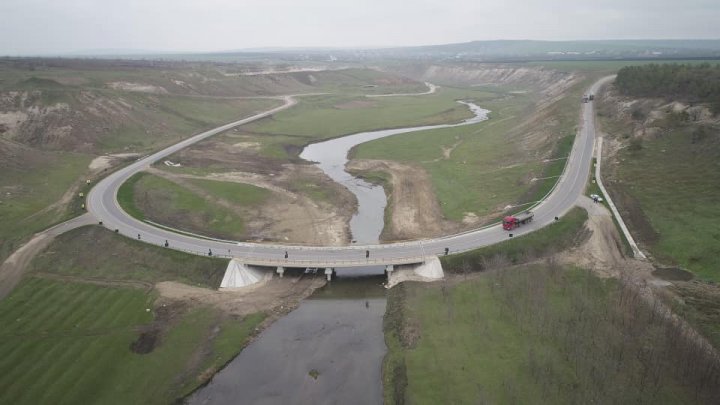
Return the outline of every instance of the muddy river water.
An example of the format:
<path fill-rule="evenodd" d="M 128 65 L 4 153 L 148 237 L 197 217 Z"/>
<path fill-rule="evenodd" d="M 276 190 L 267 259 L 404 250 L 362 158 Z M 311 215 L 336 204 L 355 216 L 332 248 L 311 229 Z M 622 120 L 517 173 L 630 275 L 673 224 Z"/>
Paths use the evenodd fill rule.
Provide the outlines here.
<path fill-rule="evenodd" d="M 386 305 L 383 267 L 376 267 L 354 268 L 350 273 L 338 268 L 337 278 L 301 303 L 299 307 L 273 324 L 263 332 L 205 386 L 186 399 L 188 404 L 382 404 L 382 359 L 386 351 L 382 323 Z M 403 133 L 473 124 L 486 120 L 489 111 L 469 102 L 458 101 L 468 106 L 475 116 L 456 124 L 437 125 L 364 132 L 310 145 L 299 155 L 304 159 L 316 162 L 326 174 L 349 189 L 358 198 L 358 211 L 351 221 L 351 232 L 357 243 L 377 243 L 383 226 L 386 198 L 383 188 L 354 177 L 345 170 L 348 152 L 356 145 L 373 140 Z"/>

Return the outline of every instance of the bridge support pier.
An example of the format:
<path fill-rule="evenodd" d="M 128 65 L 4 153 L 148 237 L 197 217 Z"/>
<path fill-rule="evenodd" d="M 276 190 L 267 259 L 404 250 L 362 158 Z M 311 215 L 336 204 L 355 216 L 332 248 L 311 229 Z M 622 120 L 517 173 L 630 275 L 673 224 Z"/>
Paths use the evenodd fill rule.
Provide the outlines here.
<path fill-rule="evenodd" d="M 388 280 L 389 280 L 391 275 L 394 270 L 394 265 L 386 265 L 385 269 L 385 273 L 386 275 Z"/>
<path fill-rule="evenodd" d="M 328 282 L 332 280 L 332 279 L 335 274 L 334 268 L 325 268 L 324 275 L 325 273 Z"/>
<path fill-rule="evenodd" d="M 279 278 L 283 278 L 284 272 L 284 268 L 282 266 L 278 266 L 276 270 L 276 273 L 281 277 Z"/>

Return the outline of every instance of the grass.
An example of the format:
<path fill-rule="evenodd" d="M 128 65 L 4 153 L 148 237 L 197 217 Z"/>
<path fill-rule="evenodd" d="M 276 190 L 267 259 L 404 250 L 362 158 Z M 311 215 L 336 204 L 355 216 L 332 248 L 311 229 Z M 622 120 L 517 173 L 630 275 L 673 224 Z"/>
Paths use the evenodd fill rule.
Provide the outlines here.
<path fill-rule="evenodd" d="M 403 162 L 420 163 L 429 173 L 445 216 L 453 220 L 461 220 L 467 212 L 476 212 L 481 215 L 485 212 L 494 211 L 497 206 L 519 197 L 523 193 L 519 187 L 507 187 L 507 184 L 514 184 L 531 168 L 520 166 L 498 169 L 499 166 L 509 166 L 509 164 L 499 164 L 500 161 L 516 163 L 514 150 L 505 147 L 506 142 L 504 138 L 514 125 L 512 119 L 519 114 L 528 101 L 524 96 L 517 95 L 513 101 L 478 100 L 479 105 L 491 110 L 490 120 L 483 123 L 460 127 L 401 134 L 373 141 L 360 145 L 353 150 L 352 158 L 393 160 Z M 449 159 L 444 159 L 443 148 L 451 148 L 458 145 L 452 152 Z M 494 172 L 482 177 L 480 173 Z"/>
<path fill-rule="evenodd" d="M 153 283 L 173 280 L 200 287 L 215 288 L 219 286 L 227 264 L 226 260 L 191 255 L 168 249 L 164 249 L 118 235 L 99 226 L 89 226 L 76 229 L 59 236 L 48 249 L 38 255 L 30 265 L 30 270 L 56 274 L 61 276 L 88 277 L 110 280 L 132 280 Z"/>
<path fill-rule="evenodd" d="M 715 135 L 694 143 L 692 139 L 693 126 L 682 126 L 669 129 L 668 133 L 661 137 L 643 142 L 641 150 L 634 152 L 625 149 L 620 152 L 617 176 L 623 183 L 610 183 L 609 188 L 614 197 L 617 192 L 630 195 L 641 208 L 641 214 L 634 214 L 624 218 L 632 224 L 636 219 L 632 215 L 644 215 L 654 234 L 654 238 L 640 236 L 641 241 L 649 248 L 654 257 L 661 261 L 679 265 L 688 269 L 704 280 L 720 281 L 720 214 L 716 208 L 720 197 L 720 165 L 720 143 Z M 621 197 L 619 206 L 624 212 L 626 208 Z"/>
<path fill-rule="evenodd" d="M 54 150 L 58 146 L 54 144 L 26 147 L 7 141 L 8 155 L 0 154 L 0 191 L 0 263 L 34 234 L 52 225 L 82 213 L 80 200 L 72 199 L 70 204 L 47 209 L 75 185 L 81 183 L 89 173 L 88 164 L 95 155 L 106 152 L 133 151 L 146 152 L 180 140 L 200 130 L 279 105 L 280 100 L 237 100 L 189 97 L 174 95 L 152 95 L 111 90 L 105 86 L 107 81 L 118 80 L 125 74 L 142 83 L 152 83 L 163 76 L 160 71 L 148 73 L 147 77 L 138 72 L 118 72 L 83 70 L 68 70 L 47 68 L 37 70 L 9 69 L 0 62 L 1 91 L 19 90 L 39 94 L 28 98 L 27 103 L 41 107 L 64 103 L 68 105 L 73 118 L 71 136 L 62 136 L 62 141 L 77 138 L 80 146 L 66 149 L 83 149 L 86 153 L 76 153 Z M 37 133 L 44 133 L 43 119 L 36 119 Z M 1 140 L 0 153 L 6 153 L 6 140 Z M 98 105 L 102 105 L 102 118 L 97 115 Z M 64 125 L 62 120 L 48 127 Z M 127 107 L 122 113 L 120 105 Z M 88 191 L 82 188 L 77 191 Z"/>
<path fill-rule="evenodd" d="M 104 152 L 112 152 L 120 150 L 126 150 L 144 152 L 154 150 L 177 142 L 203 130 L 266 110 L 281 105 L 281 101 L 268 99 L 220 99 L 187 97 L 174 95 L 150 96 L 143 94 L 104 90 L 100 93 L 111 100 L 122 100 L 134 106 L 133 118 L 119 122 L 107 133 L 98 138 L 98 148 Z"/>
<path fill-rule="evenodd" d="M 271 158 L 291 159 L 296 157 L 291 150 L 298 151 L 307 143 L 354 133 L 379 129 L 458 122 L 472 115 L 465 107 L 454 100 L 469 98 L 491 98 L 491 93 L 474 90 L 461 90 L 442 88 L 435 94 L 417 97 L 410 96 L 405 97 L 368 98 L 363 96 L 329 95 L 300 98 L 299 105 L 242 128 L 242 133 L 261 143 L 260 155 Z M 289 149 L 288 145 L 295 147 Z"/>
<path fill-rule="evenodd" d="M 145 177 L 150 175 L 145 172 L 140 172 L 128 178 L 119 188 L 117 195 L 117 200 L 120 206 L 131 216 L 140 220 L 144 220 L 145 216 L 142 210 L 136 205 L 135 196 L 135 188 L 138 187 L 138 183 Z"/>
<path fill-rule="evenodd" d="M 161 65 L 154 67 L 147 63 L 137 62 L 134 67 L 125 62 L 118 64 L 114 61 L 66 61 L 56 61 L 50 66 L 42 61 L 29 68 L 34 63 L 30 61 L 23 66 L 17 66 L 12 61 L 0 62 L 0 74 L 5 80 L 0 83 L 0 90 L 36 89 L 41 87 L 47 89 L 77 89 L 108 90 L 108 83 L 117 82 L 136 83 L 161 87 L 173 95 L 234 96 L 247 96 L 329 92 L 361 94 L 410 93 L 427 91 L 426 85 L 418 82 L 403 80 L 396 76 L 375 70 L 359 68 L 316 72 L 303 72 L 257 76 L 225 75 L 224 72 L 234 70 L 230 66 L 194 65 L 181 66 L 174 62 L 172 67 Z"/>
<path fill-rule="evenodd" d="M 463 253 L 440 257 L 444 271 L 452 273 L 466 273 L 470 271 L 477 271 L 484 270 L 490 267 L 497 266 L 500 261 L 502 266 L 527 262 L 536 258 L 561 251 L 574 245 L 581 239 L 584 225 L 588 218 L 586 210 L 575 207 L 558 221 L 532 233 L 510 239 L 497 244 Z"/>
<path fill-rule="evenodd" d="M 270 190 L 247 184 L 210 180 L 196 180 L 194 179 L 190 182 L 200 188 L 214 197 L 220 198 L 246 207 L 253 206 L 257 206 L 264 203 L 272 194 Z"/>
<path fill-rule="evenodd" d="M 52 209 L 46 208 L 60 199 L 64 194 L 70 190 L 73 184 L 81 179 L 86 170 L 91 158 L 84 154 L 61 152 L 41 152 L 37 155 L 29 156 L 23 151 L 16 157 L 21 161 L 17 165 L 0 163 L 3 167 L 0 179 L 0 224 L 0 263 L 27 240 L 31 235 L 44 229 L 53 224 L 68 219 L 79 211 L 82 200 L 73 197 L 69 206 L 62 205 Z"/>
<path fill-rule="evenodd" d="M 390 290 L 385 326 L 388 349 L 384 370 L 385 403 L 433 404 L 438 403 L 648 403 L 661 404 L 711 402 L 718 394 L 712 386 L 702 384 L 700 374 L 690 376 L 698 365 L 684 358 L 683 344 L 669 338 L 678 332 L 672 324 L 652 315 L 652 311 L 616 281 L 599 279 L 587 271 L 535 265 L 487 273 L 464 281 L 434 284 L 408 283 L 402 288 Z"/>
<path fill-rule="evenodd" d="M 183 375 L 183 371 L 198 347 L 202 345 L 210 330 L 217 326 L 220 332 L 208 357 L 211 367 L 219 367 L 236 353 L 262 319 L 262 315 L 248 317 L 241 321 L 227 320 L 218 323 L 218 311 L 205 307 L 187 310 L 164 334 L 160 345 L 148 354 L 135 354 L 129 348 L 138 335 L 137 329 L 151 323 L 154 315 L 145 308 L 152 308 L 156 297 L 137 289 L 108 287 L 31 278 L 22 283 L 15 292 L 0 304 L 0 322 L 4 325 L 0 347 L 3 360 L 0 364 L 0 402 L 18 404 L 51 404 L 101 403 L 112 404 L 141 403 L 154 404 L 169 403 L 200 383 L 195 375 Z"/>
<path fill-rule="evenodd" d="M 673 308 L 673 310 L 693 325 L 703 336 L 709 340 L 714 347 L 720 347 L 720 290 L 716 284 L 695 281 L 689 282 L 681 282 L 675 281 L 669 289 L 681 299 L 673 297 L 666 302 Z"/>
<path fill-rule="evenodd" d="M 227 261 L 191 255 L 152 246 L 128 239 L 96 226 L 90 226 L 71 231 L 56 238 L 47 249 L 34 259 L 26 276 L 11 295 L 0 302 L 0 403 L 26 404 L 129 403 L 158 404 L 171 403 L 193 390 L 238 353 L 266 316 L 261 312 L 240 319 L 229 317 L 213 308 L 200 305 L 186 306 L 168 303 L 169 315 L 160 315 L 166 308 L 158 303 L 156 293 L 147 291 L 146 284 L 172 280 L 201 287 L 217 288 Z M 153 350 L 146 354 L 133 353 L 131 346 L 143 331 L 159 330 L 159 337 Z"/>
<path fill-rule="evenodd" d="M 569 135 L 560 139 L 556 145 L 554 150 L 543 170 L 542 173 L 535 182 L 527 198 L 530 201 L 539 201 L 545 197 L 553 188 L 562 174 L 565 168 L 567 160 L 566 158 L 570 155 L 575 139 L 575 135 Z"/>
<path fill-rule="evenodd" d="M 166 223 L 177 229 L 189 232 L 202 232 L 211 236 L 221 238 L 244 238 L 246 216 L 220 204 L 217 199 L 242 209 L 254 208 L 263 204 L 272 195 L 270 191 L 255 186 L 237 183 L 194 179 L 188 180 L 196 189 L 191 189 L 161 177 L 145 173 L 138 173 L 121 186 L 118 195 L 118 202 L 128 213 L 141 220 L 150 220 L 162 224 Z"/>
<path fill-rule="evenodd" d="M 470 212 L 480 217 L 491 218 L 500 215 L 507 204 L 524 204 L 539 199 L 543 191 L 547 192 L 555 182 L 556 178 L 546 179 L 530 183 L 529 178 L 550 177 L 562 171 L 564 161 L 544 163 L 536 157 L 555 149 L 549 156 L 560 156 L 571 148 L 579 107 L 579 95 L 589 84 L 592 78 L 588 78 L 568 91 L 567 96 L 552 105 L 553 122 L 526 123 L 520 118 L 531 114 L 535 108 L 533 94 L 510 94 L 496 93 L 496 96 L 476 99 L 482 107 L 491 110 L 490 120 L 476 125 L 403 134 L 366 143 L 358 146 L 354 151 L 353 158 L 382 159 L 418 163 L 429 173 L 444 215 L 449 220 L 460 221 Z M 523 144 L 528 133 L 543 127 L 554 134 L 548 141 L 539 143 L 530 151 L 517 146 Z M 448 158 L 444 150 L 452 150 Z"/>

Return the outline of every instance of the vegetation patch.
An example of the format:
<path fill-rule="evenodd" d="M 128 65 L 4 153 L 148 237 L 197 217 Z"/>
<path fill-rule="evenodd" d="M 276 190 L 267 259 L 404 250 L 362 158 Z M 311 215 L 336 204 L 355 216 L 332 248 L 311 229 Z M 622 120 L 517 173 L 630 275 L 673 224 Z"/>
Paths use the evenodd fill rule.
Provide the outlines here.
<path fill-rule="evenodd" d="M 661 97 L 670 100 L 682 100 L 692 102 L 710 102 L 715 113 L 720 112 L 720 64 L 714 65 L 705 63 L 697 65 L 677 64 L 653 64 L 642 66 L 628 66 L 619 70 L 614 84 L 621 94 L 636 97 Z"/>
<path fill-rule="evenodd" d="M 119 204 L 128 214 L 137 219 L 144 220 L 145 216 L 141 209 L 135 204 L 135 190 L 137 183 L 141 181 L 144 177 L 150 175 L 145 172 L 139 172 L 129 178 L 119 187 L 117 195 L 117 200 Z"/>
<path fill-rule="evenodd" d="M 137 242 L 96 226 L 89 226 L 71 231 L 56 238 L 30 265 L 30 272 L 14 291 L 0 303 L 0 403 L 27 404 L 49 403 L 60 404 L 95 403 L 122 404 L 133 403 L 166 404 L 184 396 L 206 381 L 244 347 L 266 316 L 259 313 L 240 318 L 228 315 L 214 308 L 160 299 L 153 291 L 153 283 L 171 280 L 202 287 L 217 288 L 227 261 L 185 254 Z"/>
<path fill-rule="evenodd" d="M 582 241 L 586 232 L 584 225 L 588 218 L 587 212 L 583 209 L 575 207 L 558 221 L 547 226 L 537 231 L 508 240 L 494 245 L 473 250 L 468 252 L 441 257 L 441 261 L 444 271 L 452 273 L 467 273 L 523 263 L 564 250 Z"/>
<path fill-rule="evenodd" d="M 698 281 L 674 281 L 672 286 L 668 288 L 676 296 L 667 301 L 676 312 L 689 322 L 716 347 L 720 347 L 720 289 L 717 284 Z"/>
<path fill-rule="evenodd" d="M 87 226 L 70 231 L 57 237 L 49 247 L 35 258 L 30 265 L 30 271 L 62 276 L 67 276 L 110 281 L 130 280 L 139 282 L 154 283 L 162 281 L 178 281 L 191 285 L 214 288 L 219 286 L 227 264 L 226 260 L 191 255 L 169 249 L 157 247 L 116 234 L 99 226 Z"/>
<path fill-rule="evenodd" d="M 92 157 L 84 154 L 60 152 L 35 152 L 25 148 L 7 151 L 8 155 L 4 154 L 2 139 L 0 139 L 0 196 L 0 259 L 0 264 L 34 234 L 54 224 L 66 220 L 82 211 L 81 204 L 85 201 L 77 196 L 76 192 L 82 189 L 77 186 Z"/>
<path fill-rule="evenodd" d="M 508 89 L 503 92 L 467 94 L 466 98 L 491 111 L 489 120 L 474 125 L 402 134 L 365 143 L 354 149 L 352 158 L 390 160 L 420 164 L 430 175 L 435 192 L 445 218 L 459 223 L 470 212 L 488 223 L 500 216 L 508 204 L 523 204 L 539 200 L 555 183 L 556 178 L 552 177 L 562 172 L 564 161 L 543 162 L 538 156 L 560 157 L 571 148 L 577 123 L 580 94 L 590 82 L 586 80 L 569 89 L 564 97 L 547 106 L 542 118 L 527 119 L 537 107 L 537 94 L 513 93 Z M 532 154 L 521 145 L 533 143 Z M 552 114 L 553 120 L 547 119 Z"/>
<path fill-rule="evenodd" d="M 617 155 L 617 164 L 609 166 L 613 173 L 607 187 L 625 220 L 643 245 L 648 248 L 654 257 L 670 266 L 679 266 L 693 272 L 702 279 L 720 281 L 720 212 L 716 209 L 720 196 L 720 171 L 717 166 L 720 159 L 720 131 L 714 126 L 707 126 L 707 136 L 700 138 L 694 137 L 699 125 L 707 125 L 688 121 L 667 120 L 663 118 L 651 125 L 661 129 L 659 136 L 632 139 L 643 139 L 641 148 L 624 148 Z M 617 123 L 624 122 L 619 116 L 612 116 L 608 119 Z"/>
<path fill-rule="evenodd" d="M 371 106 L 353 109 L 337 108 L 339 104 L 365 102 L 369 99 L 364 96 L 330 95 L 302 97 L 295 107 L 243 127 L 243 134 L 252 135 L 252 140 L 261 143 L 261 155 L 272 158 L 295 159 L 303 147 L 308 143 L 360 132 L 390 128 L 451 123 L 459 122 L 472 116 L 467 107 L 456 102 L 464 96 L 489 97 L 489 93 L 470 90 L 462 92 L 452 89 L 443 88 L 435 94 L 423 96 L 390 97 L 374 98 Z"/>
<path fill-rule="evenodd" d="M 137 218 L 149 220 L 162 224 L 170 224 L 174 229 L 203 234 L 214 237 L 229 239 L 245 237 L 245 221 L 242 209 L 259 204 L 271 193 L 254 186 L 236 183 L 205 180 L 188 180 L 188 184 L 182 185 L 168 179 L 146 173 L 139 173 L 122 185 L 118 195 L 118 201 L 126 211 Z"/>
<path fill-rule="evenodd" d="M 387 403 L 546 403 L 550 404 L 605 403 L 715 403 L 720 397 L 717 383 L 720 376 L 714 358 L 688 337 L 688 331 L 662 316 L 633 289 L 611 279 L 601 279 L 584 270 L 564 269 L 554 265 L 536 265 L 502 269 L 463 280 L 432 284 L 404 283 L 405 288 L 390 290 L 385 332 L 389 350 L 385 364 L 385 398 Z M 412 346 L 403 345 L 401 337 L 409 324 L 419 336 Z"/>
<path fill-rule="evenodd" d="M 236 354 L 250 335 L 234 333 L 239 324 L 251 332 L 258 323 L 258 317 L 236 320 L 225 318 L 216 310 L 205 307 L 193 308 L 177 315 L 177 319 L 152 336 L 145 334 L 138 339 L 136 330 L 145 328 L 157 316 L 147 308 L 154 308 L 156 297 L 139 289 L 107 286 L 33 278 L 28 278 L 12 294 L 0 303 L 0 322 L 4 325 L 0 342 L 0 371 L 0 402 L 18 404 L 52 403 L 57 404 L 96 403 L 118 404 L 137 403 L 156 404 L 169 403 L 184 394 L 183 386 L 194 387 L 201 383 L 196 372 L 185 373 L 192 364 L 192 356 L 208 351 L 202 358 L 218 367 L 230 359 L 227 352 L 216 351 L 217 344 L 226 345 L 229 337 L 234 340 Z M 207 341 L 208 332 L 218 328 L 217 338 Z"/>

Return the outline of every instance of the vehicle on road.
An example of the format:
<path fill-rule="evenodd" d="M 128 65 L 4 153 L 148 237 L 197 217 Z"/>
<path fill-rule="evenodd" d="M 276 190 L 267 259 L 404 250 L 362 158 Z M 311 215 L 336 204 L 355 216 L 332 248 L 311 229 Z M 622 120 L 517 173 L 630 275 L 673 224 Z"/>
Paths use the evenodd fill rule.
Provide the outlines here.
<path fill-rule="evenodd" d="M 503 230 L 512 230 L 518 227 L 527 223 L 532 222 L 534 215 L 531 211 L 525 211 L 525 212 L 515 215 L 508 216 L 504 217 L 503 222 Z"/>

